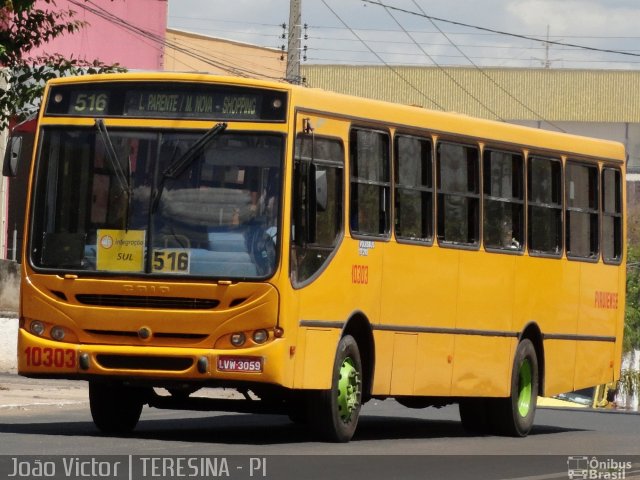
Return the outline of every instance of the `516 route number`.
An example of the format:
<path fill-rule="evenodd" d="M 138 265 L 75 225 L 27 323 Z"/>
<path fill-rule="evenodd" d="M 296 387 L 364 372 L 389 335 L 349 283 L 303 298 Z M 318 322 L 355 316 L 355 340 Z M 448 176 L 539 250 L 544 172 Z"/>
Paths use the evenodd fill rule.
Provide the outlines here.
<path fill-rule="evenodd" d="M 74 111 L 80 113 L 84 112 L 91 113 L 104 113 L 107 107 L 108 97 L 106 93 L 97 93 L 95 94 L 78 94 L 73 105 Z"/>
<path fill-rule="evenodd" d="M 153 255 L 153 272 L 174 273 L 188 273 L 189 271 L 190 259 L 189 252 L 185 250 L 180 250 L 173 249 L 169 250 L 154 250 Z"/>

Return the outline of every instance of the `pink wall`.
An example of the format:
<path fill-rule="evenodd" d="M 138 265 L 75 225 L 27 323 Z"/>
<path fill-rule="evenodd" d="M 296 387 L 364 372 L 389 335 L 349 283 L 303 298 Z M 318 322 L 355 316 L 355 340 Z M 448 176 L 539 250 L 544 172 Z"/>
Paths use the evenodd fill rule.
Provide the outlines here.
<path fill-rule="evenodd" d="M 75 58 L 91 61 L 97 59 L 107 64 L 118 63 L 122 66 L 131 69 L 162 70 L 164 66 L 163 57 L 163 44 L 167 23 L 167 0 L 56 0 L 57 8 L 61 10 L 74 10 L 76 14 L 75 18 L 85 21 L 89 24 L 75 34 L 66 34 L 37 49 L 32 50 L 27 56 L 36 56 L 42 53 L 60 53 L 67 57 L 71 55 Z M 119 19 L 133 26 L 136 31 L 150 32 L 156 39 L 146 38 L 117 23 Z M 88 10 L 102 10 L 118 18 L 108 20 Z M 42 9 L 55 8 L 38 0 L 37 6 Z"/>

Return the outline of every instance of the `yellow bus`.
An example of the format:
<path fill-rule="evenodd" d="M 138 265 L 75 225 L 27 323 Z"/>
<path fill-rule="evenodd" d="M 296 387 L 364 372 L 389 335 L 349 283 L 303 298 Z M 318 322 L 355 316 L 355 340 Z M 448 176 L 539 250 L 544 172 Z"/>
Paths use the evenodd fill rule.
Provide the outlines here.
<path fill-rule="evenodd" d="M 113 434 L 134 429 L 144 407 L 284 413 L 297 422 L 307 422 L 324 440 L 347 441 L 354 435 L 362 404 L 372 399 L 393 398 L 412 409 L 458 403 L 464 429 L 525 437 L 532 427 L 538 395 L 551 395 L 617 380 L 620 368 L 625 282 L 625 152 L 621 144 L 348 96 L 280 83 L 198 74 L 134 73 L 61 79 L 48 83 L 39 116 L 25 225 L 18 353 L 20 375 L 88 380 L 91 414 L 98 429 Z M 206 398 L 194 392 L 203 387 L 236 388 L 241 399 Z"/>

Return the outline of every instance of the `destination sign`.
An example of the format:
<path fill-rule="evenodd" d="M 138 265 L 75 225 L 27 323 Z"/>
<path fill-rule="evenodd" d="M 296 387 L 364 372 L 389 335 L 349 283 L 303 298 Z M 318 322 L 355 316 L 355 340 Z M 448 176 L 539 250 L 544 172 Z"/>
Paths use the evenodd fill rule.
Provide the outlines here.
<path fill-rule="evenodd" d="M 223 119 L 259 119 L 262 105 L 257 94 L 219 93 L 160 92 L 135 92 L 127 92 L 124 115 L 129 116 L 193 117 L 213 117 Z"/>
<path fill-rule="evenodd" d="M 53 86 L 50 90 L 45 109 L 46 116 L 112 117 L 186 119 L 256 121 L 285 121 L 287 92 L 247 87 L 200 83 L 136 82 L 93 83 Z"/>

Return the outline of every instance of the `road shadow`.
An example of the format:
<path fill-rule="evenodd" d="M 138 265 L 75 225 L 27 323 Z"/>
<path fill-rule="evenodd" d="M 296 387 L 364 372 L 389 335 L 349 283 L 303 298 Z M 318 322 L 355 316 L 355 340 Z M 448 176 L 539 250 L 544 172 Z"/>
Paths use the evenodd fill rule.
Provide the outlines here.
<path fill-rule="evenodd" d="M 317 438 L 307 425 L 292 423 L 286 416 L 245 414 L 223 414 L 194 418 L 143 419 L 131 434 L 111 437 L 115 439 L 120 438 L 208 444 L 271 445 L 317 442 Z M 473 438 L 483 436 L 466 432 L 459 421 L 388 416 L 364 415 L 360 418 L 358 428 L 352 442 L 409 439 Z M 80 437 L 104 437 L 91 422 L 84 421 L 64 422 L 45 422 L 0 424 L 0 433 L 47 436 Z M 549 435 L 582 430 L 574 428 L 566 428 L 549 425 L 535 425 L 530 435 Z"/>

